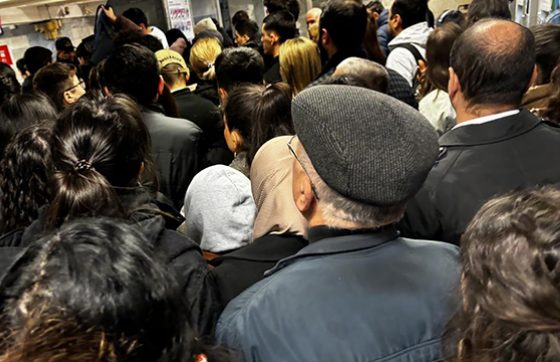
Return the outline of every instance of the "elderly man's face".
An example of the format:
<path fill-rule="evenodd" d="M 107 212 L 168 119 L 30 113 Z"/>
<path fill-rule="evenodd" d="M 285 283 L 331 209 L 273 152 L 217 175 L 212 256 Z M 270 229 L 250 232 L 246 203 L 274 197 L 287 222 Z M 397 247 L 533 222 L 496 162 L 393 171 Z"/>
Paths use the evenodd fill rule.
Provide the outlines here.
<path fill-rule="evenodd" d="M 311 9 L 306 15 L 306 21 L 308 29 L 313 25 L 319 22 L 319 20 L 321 13 L 319 9 Z"/>

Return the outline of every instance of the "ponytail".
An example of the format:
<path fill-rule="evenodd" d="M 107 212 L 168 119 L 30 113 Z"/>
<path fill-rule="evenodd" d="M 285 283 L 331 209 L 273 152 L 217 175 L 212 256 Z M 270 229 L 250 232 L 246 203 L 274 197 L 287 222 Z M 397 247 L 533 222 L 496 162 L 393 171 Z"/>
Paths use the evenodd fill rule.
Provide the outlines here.
<path fill-rule="evenodd" d="M 203 73 L 202 78 L 202 79 L 211 81 L 215 79 L 216 78 L 215 67 L 214 63 L 210 63 L 207 71 Z"/>
<path fill-rule="evenodd" d="M 83 97 L 75 105 L 64 112 L 55 125 L 51 142 L 52 161 L 54 170 L 50 182 L 51 200 L 47 218 L 47 229 L 57 228 L 69 218 L 89 216 L 93 217 L 126 218 L 126 213 L 118 195 L 137 185 L 140 172 L 145 161 L 149 164 L 149 153 L 150 137 L 139 110 L 132 100 L 124 96 L 107 97 L 97 94 L 88 99 Z"/>

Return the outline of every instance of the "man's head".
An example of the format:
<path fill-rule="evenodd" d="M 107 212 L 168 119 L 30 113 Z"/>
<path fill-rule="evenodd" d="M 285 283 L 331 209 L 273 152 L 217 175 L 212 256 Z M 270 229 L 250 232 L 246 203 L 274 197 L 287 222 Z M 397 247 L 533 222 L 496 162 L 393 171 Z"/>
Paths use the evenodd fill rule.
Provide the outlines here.
<path fill-rule="evenodd" d="M 21 76 L 24 80 L 28 75 L 28 71 L 27 66 L 25 62 L 25 59 L 21 58 L 16 63 L 16 65 Z"/>
<path fill-rule="evenodd" d="M 508 107 L 514 109 L 519 107 L 525 93 L 536 78 L 537 73 L 535 67 L 535 42 L 533 34 L 526 28 L 513 22 L 504 20 L 483 20 L 464 32 L 454 44 L 450 60 L 451 65 L 449 85 L 449 94 L 455 108 L 458 112 L 468 110 L 475 114 L 478 109 L 487 109 Z"/>
<path fill-rule="evenodd" d="M 291 13 L 295 21 L 299 20 L 300 6 L 298 0 L 264 0 L 264 5 L 266 8 L 267 15 L 273 14 L 279 11 L 287 11 Z"/>
<path fill-rule="evenodd" d="M 375 0 L 366 5 L 366 8 L 372 13 L 376 20 L 377 19 L 378 19 L 380 14 L 385 10 L 385 8 L 381 1 L 377 0 Z"/>
<path fill-rule="evenodd" d="M 340 50 L 353 50 L 361 47 L 367 28 L 367 10 L 364 6 L 354 1 L 330 0 L 323 10 L 320 21 L 320 46 L 330 58 Z"/>
<path fill-rule="evenodd" d="M 90 60 L 93 52 L 94 40 L 94 36 L 92 35 L 82 40 L 82 41 L 76 49 L 76 56 L 80 64 L 83 65 L 89 63 Z"/>
<path fill-rule="evenodd" d="M 480 20 L 489 18 L 511 20 L 511 13 L 509 7 L 509 0 L 473 0 L 469 7 L 467 18 L 468 26 L 472 26 Z"/>
<path fill-rule="evenodd" d="M 256 84 L 264 84 L 264 62 L 262 57 L 256 50 L 245 47 L 226 49 L 218 56 L 215 63 L 216 77 L 219 89 L 220 96 L 223 100 L 227 94 L 234 87 L 245 83 Z"/>
<path fill-rule="evenodd" d="M 536 50 L 536 61 L 538 69 L 538 73 L 537 84 L 540 85 L 550 83 L 550 80 L 552 72 L 560 60 L 560 25 L 554 24 L 542 24 L 531 29 L 535 38 Z"/>
<path fill-rule="evenodd" d="M 60 111 L 66 107 L 74 103 L 86 93 L 84 82 L 76 77 L 77 71 L 76 67 L 72 64 L 58 62 L 47 66 L 38 71 L 33 79 L 33 86 L 35 90 L 41 92 L 50 98 L 55 106 Z"/>
<path fill-rule="evenodd" d="M 115 49 L 112 53 L 106 60 L 100 72 L 101 83 L 107 92 L 111 94 L 123 93 L 133 98 L 140 104 L 148 104 L 156 100 L 158 96 L 162 93 L 164 83 L 160 76 L 158 61 L 154 53 L 147 48 L 137 44 L 127 44 Z"/>
<path fill-rule="evenodd" d="M 45 66 L 53 62 L 52 57 L 52 52 L 48 49 L 38 46 L 28 48 L 24 54 L 24 59 L 27 66 L 27 69 L 32 76 L 39 70 Z"/>
<path fill-rule="evenodd" d="M 320 8 L 311 8 L 306 14 L 306 18 L 307 28 L 309 29 L 312 25 L 320 23 L 319 22 L 322 11 Z"/>
<path fill-rule="evenodd" d="M 364 80 L 368 88 L 382 93 L 386 93 L 389 81 L 389 75 L 386 69 L 381 65 L 372 61 L 356 57 L 352 57 L 346 59 L 337 66 L 334 75 L 341 75 L 346 74 L 358 76 Z"/>
<path fill-rule="evenodd" d="M 325 225 L 349 229 L 377 228 L 398 222 L 404 213 L 406 201 L 413 197 L 422 185 L 437 157 L 438 151 L 437 135 L 427 120 L 410 107 L 386 95 L 363 88 L 338 85 L 323 86 L 319 85 L 306 90 L 299 94 L 292 103 L 292 114 L 297 137 L 289 144 L 294 153 L 292 190 L 295 204 L 312 226 Z"/>
<path fill-rule="evenodd" d="M 259 31 L 258 25 L 252 20 L 248 19 L 237 24 L 235 28 L 235 42 L 238 46 L 242 46 L 249 41 L 254 40 Z"/>
<path fill-rule="evenodd" d="M 148 30 L 149 26 L 147 15 L 144 12 L 144 11 L 138 8 L 129 8 L 129 9 L 125 11 L 122 15 L 126 18 L 130 20 L 140 27 L 141 27 L 144 32 L 148 34 Z"/>
<path fill-rule="evenodd" d="M 394 37 L 398 36 L 402 31 L 416 24 L 427 21 L 428 5 L 426 0 L 396 0 L 390 9 L 388 27 L 389 33 Z"/>
<path fill-rule="evenodd" d="M 262 32 L 262 36 L 261 40 L 263 45 L 263 49 L 265 54 L 274 56 L 278 56 L 280 46 L 287 40 L 295 37 L 297 31 L 294 18 L 290 12 L 282 10 L 267 16 L 263 21 Z"/>
<path fill-rule="evenodd" d="M 71 41 L 68 37 L 61 37 L 56 40 L 55 45 L 57 52 L 57 58 L 64 61 L 73 62 L 76 54 L 75 49 Z"/>
<path fill-rule="evenodd" d="M 166 84 L 170 90 L 181 89 L 186 87 L 190 76 L 188 67 L 183 57 L 178 53 L 172 50 L 161 50 L 155 53 L 155 54 L 159 64 L 161 74 Z"/>
<path fill-rule="evenodd" d="M 237 11 L 232 18 L 232 24 L 235 29 L 240 22 L 247 20 L 249 20 L 250 19 L 248 14 L 246 11 L 240 10 L 241 11 Z"/>

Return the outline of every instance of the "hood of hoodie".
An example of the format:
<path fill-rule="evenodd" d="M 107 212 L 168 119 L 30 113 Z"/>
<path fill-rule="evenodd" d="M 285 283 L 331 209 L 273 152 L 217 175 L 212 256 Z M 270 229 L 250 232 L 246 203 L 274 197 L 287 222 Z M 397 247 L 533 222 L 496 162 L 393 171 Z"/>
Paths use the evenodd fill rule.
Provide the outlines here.
<path fill-rule="evenodd" d="M 418 47 L 425 49 L 428 38 L 430 34 L 433 29 L 429 27 L 427 22 L 422 22 L 408 28 L 404 30 L 388 44 L 391 51 L 397 46 L 403 44 L 412 44 Z"/>
<path fill-rule="evenodd" d="M 202 247 L 204 251 L 219 253 L 235 250 L 248 244 L 252 239 L 253 226 L 256 213 L 256 207 L 253 199 L 250 180 L 240 172 L 228 166 L 216 165 L 202 171 L 194 177 L 186 193 L 184 207 L 186 235 Z"/>
<path fill-rule="evenodd" d="M 388 24 L 389 18 L 389 9 L 385 9 L 380 15 L 379 13 L 379 17 L 377 20 L 377 24 L 378 28 Z"/>

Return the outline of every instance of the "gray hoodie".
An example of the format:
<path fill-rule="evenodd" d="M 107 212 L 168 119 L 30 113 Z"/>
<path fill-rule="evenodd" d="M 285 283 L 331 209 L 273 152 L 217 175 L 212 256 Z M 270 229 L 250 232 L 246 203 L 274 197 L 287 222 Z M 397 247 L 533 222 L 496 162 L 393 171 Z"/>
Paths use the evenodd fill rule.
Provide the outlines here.
<path fill-rule="evenodd" d="M 421 55 L 425 58 L 426 54 L 426 44 L 429 36 L 433 29 L 429 27 L 427 22 L 423 22 L 407 28 L 403 31 L 389 43 L 390 54 L 387 59 L 386 67 L 395 71 L 402 75 L 409 83 L 412 88 L 413 85 L 415 76 L 416 76 L 418 65 L 414 56 L 409 50 L 397 47 L 398 45 L 405 44 L 411 44 L 417 48 Z"/>
<path fill-rule="evenodd" d="M 250 180 L 240 172 L 230 167 L 222 165 L 216 165 L 202 171 L 194 177 L 186 193 L 184 207 L 186 234 L 193 240 L 200 245 L 203 250 L 215 253 L 221 253 L 237 249 L 250 243 L 252 239 L 252 231 L 256 213 L 256 209 L 252 194 Z"/>

